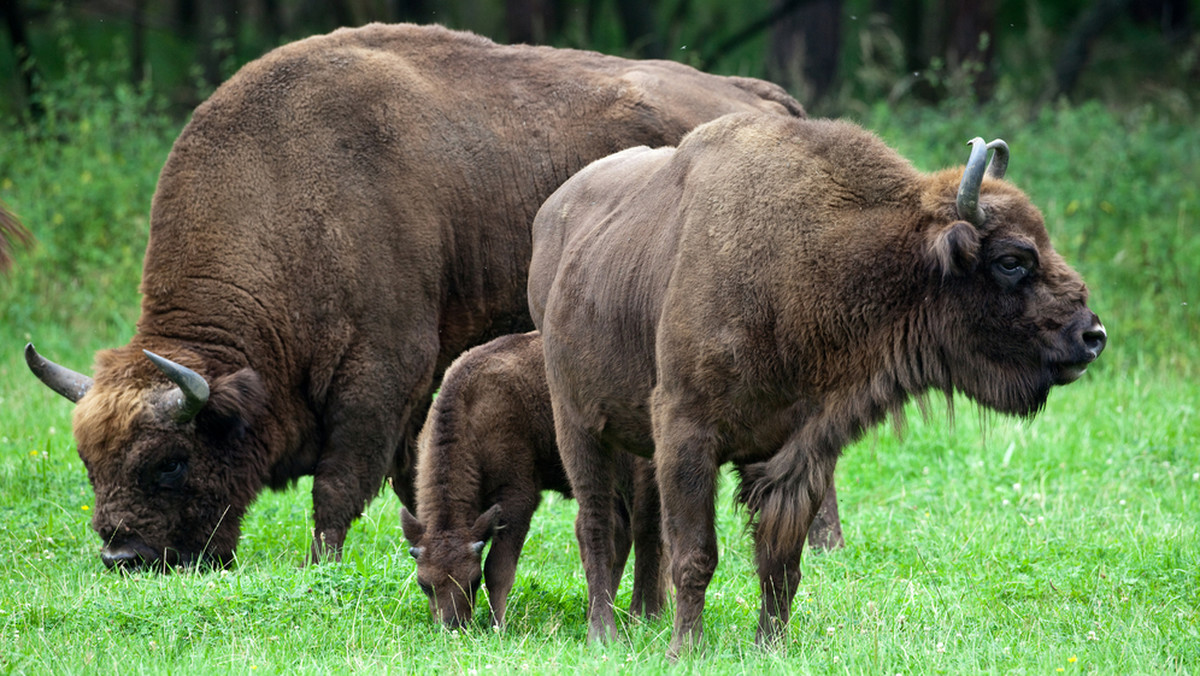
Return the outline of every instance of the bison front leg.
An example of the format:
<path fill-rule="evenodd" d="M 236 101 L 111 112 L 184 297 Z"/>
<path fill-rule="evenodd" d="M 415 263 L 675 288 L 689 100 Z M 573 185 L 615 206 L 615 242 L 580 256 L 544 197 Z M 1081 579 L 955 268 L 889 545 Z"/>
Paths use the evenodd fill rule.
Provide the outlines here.
<path fill-rule="evenodd" d="M 808 532 L 808 545 L 812 550 L 827 551 L 844 547 L 844 538 L 839 515 L 835 482 L 832 478 L 820 507 Z"/>
<path fill-rule="evenodd" d="M 755 525 L 756 560 L 762 598 L 756 641 L 761 646 L 776 644 L 781 638 L 790 616 L 791 606 L 801 578 L 800 565 L 803 546 L 813 522 L 832 483 L 835 458 L 798 454 L 803 458 L 801 466 L 790 468 L 784 477 L 759 478 L 769 482 L 756 506 L 759 520 Z"/>
<path fill-rule="evenodd" d="M 612 458 L 585 429 L 566 421 L 567 415 L 556 404 L 554 414 L 560 454 L 578 504 L 578 510 L 575 529 L 588 588 L 587 616 L 589 624 L 588 641 L 608 641 L 616 638 L 616 626 L 613 608 L 614 591 L 613 572 L 616 562 L 615 539 L 614 488 Z"/>
<path fill-rule="evenodd" d="M 655 414 L 656 474 L 661 495 L 663 518 L 671 560 L 671 576 L 676 589 L 677 610 L 669 653 L 673 658 L 699 645 L 702 639 L 702 616 L 707 588 L 718 563 L 714 507 L 718 466 L 711 443 L 712 436 L 703 429 L 668 415 L 662 417 L 656 405 Z"/>
<path fill-rule="evenodd" d="M 373 358 L 363 351 L 356 351 L 343 361 L 333 379 L 327 395 L 323 425 L 325 437 L 313 475 L 313 500 L 314 534 L 311 557 L 314 562 L 326 559 L 339 560 L 347 531 L 380 489 L 402 441 L 415 399 L 428 396 L 434 365 L 434 355 L 430 354 L 409 364 L 397 365 L 383 358 Z M 397 373 L 408 373 L 411 377 L 403 381 L 388 376 Z"/>

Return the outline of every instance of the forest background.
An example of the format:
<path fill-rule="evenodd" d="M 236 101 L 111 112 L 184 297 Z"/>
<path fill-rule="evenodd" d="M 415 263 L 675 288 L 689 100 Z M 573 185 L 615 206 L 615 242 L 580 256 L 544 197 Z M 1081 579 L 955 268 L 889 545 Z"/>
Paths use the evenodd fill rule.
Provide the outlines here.
<path fill-rule="evenodd" d="M 0 672 L 181 671 L 452 671 L 665 670 L 671 618 L 642 623 L 622 617 L 622 640 L 602 650 L 584 646 L 583 582 L 572 530 L 574 503 L 550 495 L 534 519 L 504 632 L 440 632 L 430 621 L 399 526 L 397 502 L 385 493 L 354 527 L 343 564 L 299 568 L 311 532 L 309 486 L 263 496 L 248 515 L 236 570 L 198 575 L 115 575 L 104 572 L 88 518 L 93 496 L 70 436 L 70 405 L 33 380 L 20 357 L 26 340 L 59 362 L 86 372 L 95 351 L 127 342 L 137 321 L 140 269 L 156 176 L 192 108 L 244 63 L 287 41 L 369 21 L 437 22 L 507 42 L 528 42 L 679 61 L 713 72 L 766 78 L 784 84 L 814 115 L 846 117 L 872 129 L 924 171 L 963 163 L 966 138 L 1003 137 L 1014 148 L 1009 177 L 1042 208 L 1054 245 L 1090 284 L 1092 305 L 1110 330 L 1110 348 L 1080 382 L 1055 392 L 1038 420 L 1018 421 L 960 412 L 953 424 L 936 401 L 927 417 L 914 409 L 902 434 L 887 424 L 847 450 L 837 469 L 847 548 L 806 558 L 796 614 L 782 649 L 762 653 L 750 643 L 758 601 L 751 547 L 725 485 L 719 506 L 721 561 L 706 611 L 707 648 L 673 669 L 707 674 L 775 669 L 883 673 L 945 671 L 1153 673 L 1200 671 L 1200 207 L 1200 7 L 1196 0 L 743 0 L 341 0 L 4 0 L 0 47 L 0 197 L 30 233 L 12 239 L 12 266 L 0 286 Z"/>

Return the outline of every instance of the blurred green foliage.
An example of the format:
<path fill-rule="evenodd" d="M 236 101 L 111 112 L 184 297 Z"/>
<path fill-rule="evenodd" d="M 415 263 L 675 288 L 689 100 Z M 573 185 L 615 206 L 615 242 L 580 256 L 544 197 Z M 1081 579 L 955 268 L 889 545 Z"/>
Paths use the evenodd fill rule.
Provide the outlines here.
<path fill-rule="evenodd" d="M 717 0 L 668 0 L 640 5 L 629 0 L 232 0 L 212 4 L 190 0 L 140 0 L 130 3 L 71 2 L 66 0 L 8 0 L 23 15 L 27 53 L 19 53 L 11 31 L 0 30 L 0 116 L 21 114 L 28 104 L 22 84 L 22 68 L 32 67 L 40 86 L 71 75 L 71 52 L 63 49 L 64 38 L 85 61 L 109 63 L 105 83 L 139 81 L 170 102 L 175 114 L 184 114 L 241 65 L 277 45 L 341 26 L 377 21 L 434 22 L 479 33 L 503 42 L 527 41 L 636 57 L 661 56 L 720 73 L 779 79 L 786 76 L 770 60 L 778 42 L 789 38 L 779 32 L 780 16 L 800 16 L 813 5 L 835 5 L 841 19 L 836 28 L 834 86 L 815 108 L 822 114 L 845 115 L 875 102 L 934 101 L 971 98 L 981 77 L 998 80 L 994 96 L 1043 104 L 1056 92 L 1056 69 L 1078 37 L 1085 48 L 1080 73 L 1068 92 L 1074 102 L 1097 98 L 1124 108 L 1149 103 L 1178 116 L 1192 115 L 1200 98 L 1200 2 L 1196 0 L 1068 0 L 1052 3 L 1012 0 L 978 4 L 928 0 L 901 3 L 872 0 L 748 0 L 734 4 Z M 954 51 L 954 12 L 967 12 L 968 23 L 983 25 L 978 37 L 979 54 L 961 56 Z M 1081 31 L 1087 17 L 1106 5 L 1116 8 L 1093 32 Z M 806 99 L 804 82 L 788 82 Z"/>
<path fill-rule="evenodd" d="M 905 439 L 880 431 L 850 448 L 838 468 L 848 549 L 807 559 L 789 646 L 773 654 L 749 646 L 758 598 L 744 516 L 729 507 L 726 481 L 719 513 L 722 557 L 706 609 L 709 647 L 705 654 L 670 668 L 662 656 L 671 621 L 626 622 L 623 642 L 602 652 L 583 647 L 585 590 L 572 532 L 573 502 L 547 499 L 530 533 L 505 633 L 438 631 L 429 620 L 389 495 L 376 501 L 353 529 L 344 564 L 297 568 L 311 536 L 307 488 L 261 497 L 246 520 L 238 572 L 218 575 L 105 576 L 87 517 L 95 500 L 69 434 L 72 407 L 31 378 L 20 356 L 27 339 L 61 363 L 86 372 L 94 351 L 126 342 L 138 317 L 138 285 L 154 182 L 185 117 L 178 104 L 206 86 L 191 65 L 166 78 L 158 64 L 145 82 L 130 84 L 122 26 L 84 27 L 62 13 L 49 59 L 43 59 L 42 116 L 36 123 L 10 110 L 0 113 L 0 196 L 38 238 L 0 281 L 0 547 L 0 671 L 87 671 L 136 665 L 138 670 L 483 671 L 619 671 L 628 662 L 644 673 L 976 671 L 1189 672 L 1198 665 L 1196 497 L 1196 380 L 1200 372 L 1200 134 L 1192 87 L 1173 79 L 1196 53 L 1178 53 L 1163 78 L 1146 78 L 1144 67 L 1115 60 L 1084 85 L 1083 102 L 1039 101 L 1056 27 L 1073 15 L 1026 14 L 1024 51 L 1012 42 L 991 102 L 974 100 L 971 67 L 942 65 L 907 80 L 897 74 L 904 47 L 879 19 L 845 48 L 860 51 L 835 98 L 837 111 L 874 130 L 923 171 L 963 163 L 970 136 L 1004 137 L 1014 153 L 1008 177 L 1041 207 L 1056 248 L 1082 273 L 1111 336 L 1110 348 L 1082 382 L 1055 392 L 1044 416 L 1029 423 L 966 416 L 947 432 L 939 401 L 928 421 L 913 411 Z M 673 55 L 687 61 L 705 40 L 702 26 L 747 21 L 755 7 L 696 3 L 693 26 L 672 35 Z M 620 53 L 624 48 L 615 17 L 599 18 L 590 33 L 565 34 L 570 41 Z M 730 54 L 718 70 L 760 75 L 762 39 Z M 909 94 L 921 78 L 937 81 L 946 94 L 929 105 Z M 163 32 L 155 48 L 192 55 L 188 45 Z M 1113 55 L 1156 41 L 1135 32 Z"/>

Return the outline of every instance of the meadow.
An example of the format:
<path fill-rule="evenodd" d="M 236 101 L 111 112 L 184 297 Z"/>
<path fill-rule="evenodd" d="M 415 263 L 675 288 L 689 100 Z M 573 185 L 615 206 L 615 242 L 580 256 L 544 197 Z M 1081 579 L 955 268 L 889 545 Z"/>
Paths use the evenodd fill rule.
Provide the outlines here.
<path fill-rule="evenodd" d="M 548 495 L 533 523 L 502 632 L 488 628 L 479 610 L 477 626 L 449 633 L 432 623 L 399 527 L 399 502 L 386 490 L 354 526 L 342 563 L 302 566 L 311 533 L 309 483 L 261 496 L 246 518 L 235 569 L 170 575 L 110 573 L 99 562 L 99 540 L 88 526 L 93 495 L 71 439 L 70 405 L 31 377 L 20 355 L 27 340 L 58 362 L 86 372 L 96 350 L 123 344 L 133 333 L 139 302 L 137 287 L 155 178 L 182 123 L 134 88 L 100 88 L 82 67 L 50 94 L 47 117 L 35 127 L 8 120 L 0 129 L 0 198 L 20 215 L 38 239 L 0 282 L 0 671 L 7 673 L 97 673 L 451 672 L 753 673 L 787 671 L 823 673 L 1192 673 L 1200 670 L 1200 134 L 1195 117 L 1169 115 L 1148 106 L 1056 105 L 1036 111 L 1015 104 L 861 108 L 854 116 L 926 171 L 964 162 L 970 136 L 1004 137 L 1013 149 L 1009 175 L 1043 210 L 1055 246 L 1083 275 L 1110 336 L 1109 348 L 1080 382 L 1053 392 L 1044 413 L 1030 421 L 985 414 L 963 399 L 949 409 L 936 395 L 926 416 L 912 406 L 902 430 L 889 422 L 846 450 L 837 470 L 847 547 L 803 559 L 803 579 L 784 646 L 766 652 L 752 645 L 759 600 L 750 540 L 727 477 L 718 500 L 720 562 L 707 599 L 704 649 L 671 666 L 665 659 L 672 614 L 648 622 L 620 616 L 621 639 L 604 647 L 585 644 L 585 585 L 573 533 L 574 503 Z M 628 605 L 628 573 L 617 606 Z"/>

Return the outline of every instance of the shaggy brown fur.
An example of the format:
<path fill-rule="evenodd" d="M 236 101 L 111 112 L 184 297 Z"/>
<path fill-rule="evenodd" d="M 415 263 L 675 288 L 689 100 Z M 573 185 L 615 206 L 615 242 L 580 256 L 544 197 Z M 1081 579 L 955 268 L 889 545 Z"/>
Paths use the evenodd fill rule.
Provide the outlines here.
<path fill-rule="evenodd" d="M 514 584 L 517 561 L 543 490 L 554 490 L 568 497 L 572 496 L 557 450 L 539 333 L 504 336 L 466 352 L 447 369 L 438 395 L 418 441 L 417 490 L 418 517 L 403 509 L 402 525 L 417 564 L 418 583 L 430 599 L 431 612 L 449 627 L 459 627 L 471 619 L 480 580 L 486 581 L 493 626 L 503 625 L 508 594 Z M 614 561 L 611 567 L 614 592 L 621 576 L 632 543 L 637 551 L 631 613 L 655 616 L 663 604 L 659 502 L 651 461 L 627 455 L 616 459 Z M 490 537 L 491 543 L 481 575 L 482 548 Z"/>
<path fill-rule="evenodd" d="M 923 175 L 872 135 L 846 122 L 793 120 L 742 113 L 698 127 L 675 149 L 630 149 L 590 165 L 551 196 L 536 217 L 529 289 L 534 320 L 542 332 L 559 448 L 581 508 L 577 525 L 589 584 L 590 637 L 612 636 L 614 625 L 603 563 L 612 557 L 606 503 L 612 457 L 626 450 L 655 460 L 678 604 L 672 648 L 676 652 L 700 640 L 704 595 L 718 560 L 713 508 L 718 467 L 731 462 L 741 475 L 740 497 L 751 513 L 762 599 L 757 639 L 774 641 L 788 619 L 806 533 L 831 484 L 840 449 L 913 397 L 932 390 L 961 391 L 983 405 L 1009 414 L 1032 415 L 1043 406 L 1051 386 L 1074 381 L 1105 346 L 1104 330 L 1086 305 L 1086 286 L 1051 247 L 1040 213 L 1018 189 L 1000 179 L 984 179 L 980 202 L 987 217 L 976 227 L 958 218 L 955 199 L 962 168 Z"/>
<path fill-rule="evenodd" d="M 402 501 L 413 507 L 411 446 L 442 371 L 465 348 L 530 326 L 524 286 L 531 249 L 529 225 L 539 204 L 585 163 L 630 145 L 676 143 L 689 128 L 729 112 L 757 110 L 786 116 L 803 115 L 802 108 L 779 87 L 756 80 L 710 76 L 672 62 L 637 62 L 588 52 L 524 46 L 501 46 L 473 34 L 413 25 L 370 25 L 288 44 L 249 64 L 199 106 L 168 157 L 154 197 L 142 285 L 142 314 L 130 345 L 102 357 L 76 431 L 98 497 L 93 525 L 119 560 L 165 553 L 168 561 L 232 557 L 242 512 L 263 487 L 283 488 L 302 475 L 313 475 L 314 555 L 338 554 L 348 528 L 389 475 Z M 140 413 L 154 394 L 138 395 L 131 390 L 166 388 L 166 382 L 140 352 L 142 347 L 179 362 L 206 377 L 218 399 L 224 377 L 248 406 L 235 412 L 236 434 L 225 435 L 202 416 L 184 425 Z M 250 403 L 244 397 L 260 388 L 264 398 Z"/>
<path fill-rule="evenodd" d="M 32 239 L 30 235 L 20 222 L 4 205 L 0 203 L 0 273 L 5 273 L 9 270 L 11 263 L 11 255 L 13 244 L 28 245 Z"/>

